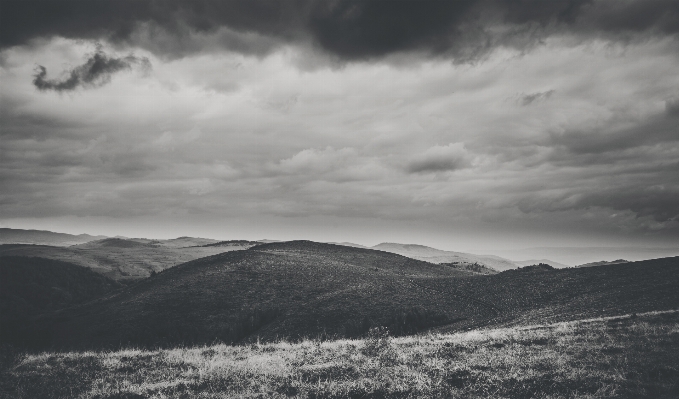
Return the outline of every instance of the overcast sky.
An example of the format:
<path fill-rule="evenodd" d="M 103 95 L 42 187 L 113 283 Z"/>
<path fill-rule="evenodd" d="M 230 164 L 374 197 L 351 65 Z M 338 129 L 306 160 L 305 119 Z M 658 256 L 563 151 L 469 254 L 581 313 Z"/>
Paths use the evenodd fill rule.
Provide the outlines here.
<path fill-rule="evenodd" d="M 0 227 L 48 229 L 66 232 L 165 238 L 187 235 L 227 239 L 310 239 L 320 241 L 350 241 L 371 245 L 384 241 L 416 243 L 454 250 L 547 246 L 671 246 L 679 242 L 679 1 L 596 1 L 480 0 L 433 2 L 277 1 L 1 1 L 0 6 Z"/>

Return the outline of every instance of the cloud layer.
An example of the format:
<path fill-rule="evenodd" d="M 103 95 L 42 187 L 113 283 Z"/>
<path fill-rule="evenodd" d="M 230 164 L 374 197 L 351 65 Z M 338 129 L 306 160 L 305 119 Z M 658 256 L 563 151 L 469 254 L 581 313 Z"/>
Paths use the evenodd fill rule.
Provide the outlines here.
<path fill-rule="evenodd" d="M 569 243 L 674 242 L 679 238 L 679 67 L 678 8 L 675 1 L 581 1 L 563 2 L 483 0 L 447 2 L 213 2 L 209 1 L 31 2 L 3 2 L 0 27 L 0 78 L 3 82 L 0 115 L 0 211 L 6 223 L 37 223 L 47 220 L 95 220 L 102 224 L 142 219 L 147 226 L 164 226 L 169 219 L 190 230 L 215 223 L 233 238 L 263 238 L 267 231 L 293 231 L 290 237 L 350 241 L 357 230 L 370 231 L 376 240 L 411 241 L 457 249 L 452 243 L 470 239 L 529 246 Z M 245 237 L 243 231 L 264 231 Z"/>
<path fill-rule="evenodd" d="M 223 2 L 218 0 L 170 1 L 143 0 L 101 1 L 66 0 L 57 2 L 8 0 L 3 3 L 3 11 L 0 15 L 0 46 L 4 47 L 23 44 L 32 39 L 52 36 L 107 41 L 120 44 L 142 46 L 163 56 L 176 57 L 217 47 L 249 54 L 269 53 L 279 45 L 309 43 L 340 59 L 347 60 L 373 59 L 395 53 L 412 51 L 431 56 L 449 56 L 462 62 L 476 59 L 498 46 L 511 46 L 521 50 L 533 47 L 552 34 L 568 32 L 583 37 L 604 36 L 626 41 L 635 35 L 670 35 L 679 32 L 679 6 L 673 0 L 636 0 L 626 1 L 604 0 L 573 0 L 565 1 L 515 0 L 403 1 L 393 2 L 345 0 L 325 1 L 297 0 L 272 1 L 249 0 Z M 210 36 L 220 38 L 215 43 Z"/>

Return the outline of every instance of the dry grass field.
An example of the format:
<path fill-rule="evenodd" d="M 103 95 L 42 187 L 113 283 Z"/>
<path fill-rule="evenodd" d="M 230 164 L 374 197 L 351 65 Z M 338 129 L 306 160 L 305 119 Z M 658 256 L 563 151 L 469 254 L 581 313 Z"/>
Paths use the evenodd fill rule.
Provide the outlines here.
<path fill-rule="evenodd" d="M 521 327 L 481 330 L 452 334 L 437 334 L 392 338 L 378 330 L 372 330 L 370 336 L 362 340 L 283 342 L 242 346 L 219 345 L 156 350 L 127 349 L 105 352 L 40 353 L 15 357 L 14 362 L 3 370 L 2 391 L 7 398 L 275 398 L 664 398 L 679 398 L 679 311 L 667 311 Z"/>

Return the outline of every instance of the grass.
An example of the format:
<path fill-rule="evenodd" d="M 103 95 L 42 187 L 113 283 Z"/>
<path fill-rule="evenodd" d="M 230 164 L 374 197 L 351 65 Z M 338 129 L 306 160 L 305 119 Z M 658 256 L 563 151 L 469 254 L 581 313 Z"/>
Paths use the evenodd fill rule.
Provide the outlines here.
<path fill-rule="evenodd" d="M 309 340 L 298 343 L 283 342 L 242 346 L 218 345 L 158 350 L 127 349 L 109 352 L 38 353 L 24 356 L 3 373 L 1 387 L 6 398 L 227 398 L 232 397 L 271 398 L 414 398 L 418 397 L 477 398 L 679 398 L 679 311 L 667 311 L 542 325 L 394 338 L 376 329 L 367 339 L 327 341 Z"/>

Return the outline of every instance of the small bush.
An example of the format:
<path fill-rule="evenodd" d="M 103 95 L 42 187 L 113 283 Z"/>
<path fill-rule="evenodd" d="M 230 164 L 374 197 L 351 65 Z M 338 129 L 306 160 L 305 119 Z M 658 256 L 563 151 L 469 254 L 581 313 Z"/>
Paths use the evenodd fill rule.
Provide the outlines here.
<path fill-rule="evenodd" d="M 368 332 L 362 352 L 365 356 L 374 357 L 378 356 L 391 348 L 391 337 L 388 328 L 381 326 L 371 328 Z"/>

